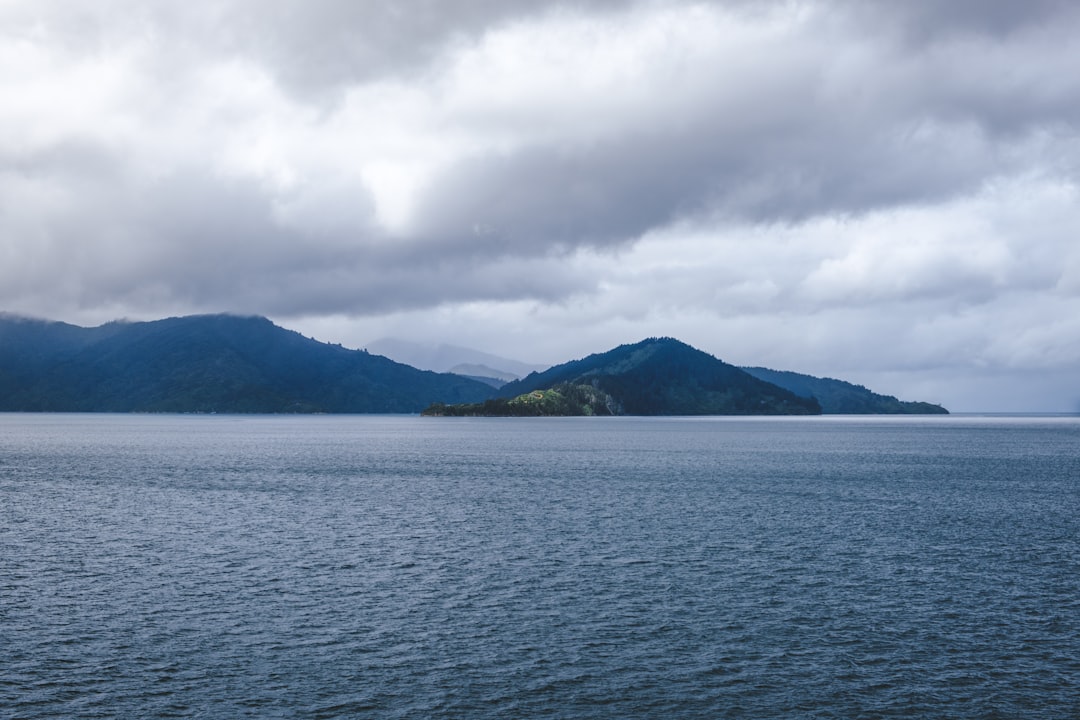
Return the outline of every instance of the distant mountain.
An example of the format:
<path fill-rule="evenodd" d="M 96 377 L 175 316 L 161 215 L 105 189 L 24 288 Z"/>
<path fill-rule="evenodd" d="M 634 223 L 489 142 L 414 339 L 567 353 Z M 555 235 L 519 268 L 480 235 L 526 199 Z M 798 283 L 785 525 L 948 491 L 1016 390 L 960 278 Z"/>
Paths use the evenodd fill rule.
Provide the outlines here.
<path fill-rule="evenodd" d="M 481 366 L 487 369 L 488 373 L 479 373 L 483 377 L 508 380 L 518 379 L 532 372 L 544 369 L 548 366 L 527 363 L 468 348 L 445 344 L 423 344 L 392 338 L 382 338 L 366 345 L 368 350 L 414 367 L 439 372 L 452 372 L 465 375 L 476 375 L 469 366 Z M 461 372 L 461 366 L 466 366 L 466 370 Z"/>
<path fill-rule="evenodd" d="M 744 371 L 759 379 L 787 389 L 801 397 L 816 398 L 825 414 L 949 414 L 945 408 L 931 403 L 902 401 L 892 396 L 877 394 L 862 386 L 830 378 L 822 378 L 786 371 L 779 371 L 758 367 L 743 367 Z"/>
<path fill-rule="evenodd" d="M 501 398 L 512 398 L 534 391 L 548 390 L 561 384 L 588 385 L 610 396 L 614 414 L 641 415 L 737 415 L 820 414 L 821 408 L 816 400 L 806 398 L 752 376 L 736 367 L 672 338 L 652 338 L 633 345 L 624 345 L 607 352 L 559 365 L 503 386 L 498 393 Z"/>
<path fill-rule="evenodd" d="M 490 385 L 495 388 L 499 388 L 508 383 L 521 377 L 511 373 L 479 364 L 461 364 L 450 368 L 448 372 L 458 375 L 471 378 Z"/>
<path fill-rule="evenodd" d="M 264 318 L 214 315 L 172 318 L 153 322 L 115 322 L 91 329 L 60 323 L 0 316 L 0 411 L 184 412 L 257 413 L 301 412 L 364 413 L 417 412 L 433 402 L 478 402 L 494 394 L 491 386 L 459 376 L 422 371 L 370 353 L 321 343 L 279 327 Z"/>

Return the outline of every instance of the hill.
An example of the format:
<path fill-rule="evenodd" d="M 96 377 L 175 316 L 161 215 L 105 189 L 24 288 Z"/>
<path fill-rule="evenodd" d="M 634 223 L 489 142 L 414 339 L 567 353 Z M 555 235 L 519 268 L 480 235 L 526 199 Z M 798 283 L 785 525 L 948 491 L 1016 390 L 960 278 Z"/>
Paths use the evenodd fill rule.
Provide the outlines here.
<path fill-rule="evenodd" d="M 61 323 L 0 316 L 0 411 L 31 411 L 281 413 L 286 412 L 371 413 L 417 412 L 434 402 L 458 403 L 483 401 L 495 392 L 490 386 L 460 376 L 422 371 L 364 351 L 321 343 L 280 327 L 264 318 L 212 315 L 182 317 L 150 322 L 117 322 L 90 329 Z"/>
<path fill-rule="evenodd" d="M 590 385 L 577 385 L 562 383 L 548 390 L 535 390 L 510 399 L 502 398 L 489 399 L 481 403 L 452 405 L 434 404 L 422 412 L 423 415 L 464 417 L 489 416 L 530 417 L 555 416 L 611 416 L 616 406 L 611 397 Z"/>
<path fill-rule="evenodd" d="M 652 338 L 633 345 L 624 345 L 609 351 L 559 365 L 503 386 L 499 391 L 499 397 L 508 398 L 553 388 L 562 384 L 590 386 L 611 397 L 613 414 L 642 415 L 787 415 L 820 414 L 821 410 L 816 400 L 803 397 L 752 376 L 736 367 L 672 338 Z"/>
<path fill-rule="evenodd" d="M 923 402 L 902 401 L 892 396 L 875 393 L 863 386 L 830 378 L 822 378 L 786 371 L 779 371 L 758 367 L 744 367 L 743 370 L 757 378 L 789 390 L 802 397 L 813 397 L 820 403 L 823 413 L 830 414 L 948 414 L 948 410 L 939 405 Z"/>

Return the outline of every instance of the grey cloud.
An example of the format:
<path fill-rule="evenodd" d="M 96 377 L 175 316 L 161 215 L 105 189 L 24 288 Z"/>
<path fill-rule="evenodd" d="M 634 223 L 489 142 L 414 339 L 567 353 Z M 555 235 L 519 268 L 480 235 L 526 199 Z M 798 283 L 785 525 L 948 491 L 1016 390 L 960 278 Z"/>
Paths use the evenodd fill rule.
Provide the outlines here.
<path fill-rule="evenodd" d="M 417 207 L 418 233 L 440 243 L 452 239 L 493 252 L 534 254 L 547 252 L 552 246 L 602 245 L 635 237 L 645 229 L 675 219 L 680 204 L 695 202 L 691 171 L 679 164 L 684 158 L 663 152 L 663 147 L 624 140 L 566 154 L 554 148 L 535 147 L 507 156 L 478 156 L 452 167 L 436 181 Z"/>
<path fill-rule="evenodd" d="M 943 37 L 959 33 L 986 35 L 1000 38 L 1029 29 L 1058 22 L 1061 16 L 1075 13 L 1077 5 L 1069 0 L 1026 0 L 1022 3 L 1011 0 L 952 0 L 945 2 L 934 0 L 908 0 L 904 2 L 894 2 L 890 0 L 841 0 L 848 10 L 857 14 L 867 23 L 878 27 L 894 24 L 910 41 L 921 43 L 936 41 Z"/>
<path fill-rule="evenodd" d="M 46 224 L 37 226 L 46 241 L 35 249 L 34 266 L 50 268 L 46 286 L 42 274 L 6 277 L 0 303 L 32 294 L 85 307 L 113 305 L 141 308 L 143 312 L 195 312 L 227 310 L 288 316 L 340 311 L 363 315 L 480 299 L 555 299 L 589 287 L 589 280 L 566 271 L 530 272 L 528 265 L 491 270 L 499 258 L 478 256 L 475 249 L 445 248 L 437 252 L 391 238 L 373 222 L 370 203 L 355 187 L 349 201 L 367 209 L 369 223 L 319 226 L 317 219 L 292 226 L 282 224 L 274 195 L 254 181 L 218 177 L 193 169 L 174 172 L 151 181 L 134 176 L 90 151 L 85 151 L 94 161 L 72 182 L 73 164 L 63 164 L 68 176 L 63 212 L 51 213 L 45 206 L 28 212 L 50 215 Z"/>
<path fill-rule="evenodd" d="M 1077 159 L 1069 141 L 1080 126 L 1080 81 L 1047 66 L 1054 61 L 1065 67 L 1077 60 L 1068 44 L 1079 19 L 1058 3 L 995 4 L 984 14 L 919 2 L 896 12 L 880 8 L 875 21 L 892 18 L 910 24 L 941 20 L 934 43 L 898 42 L 889 27 L 872 26 L 864 18 L 859 37 L 824 37 L 808 48 L 760 48 L 772 73 L 778 61 L 788 74 L 780 84 L 768 75 L 760 77 L 754 57 L 740 71 L 760 86 L 731 101 L 704 82 L 690 116 L 640 129 L 618 131 L 599 141 L 532 144 L 513 152 L 474 155 L 445 170 L 418 204 L 418 232 L 441 241 L 485 242 L 468 234 L 471 227 L 489 227 L 488 245 L 497 239 L 516 252 L 536 252 L 547 243 L 599 245 L 632 241 L 642 234 L 681 218 L 705 215 L 755 222 L 796 221 L 819 215 L 861 213 L 894 206 L 945 202 L 975 191 L 994 178 L 1051 168 L 1075 174 Z M 871 49 L 862 68 L 837 67 L 834 46 L 849 41 Z M 701 66 L 692 70 L 705 78 L 716 69 Z M 667 101 L 659 87 L 655 103 L 662 108 Z"/>
<path fill-rule="evenodd" d="M 523 0 L 407 0 L 398 2 L 339 0 L 317 0 L 310 2 L 243 0 L 232 6 L 229 13 L 239 31 L 231 36 L 232 43 L 269 61 L 290 88 L 299 89 L 328 85 L 339 86 L 421 68 L 449 44 L 468 41 L 494 25 L 548 11 L 566 3 Z M 592 0 L 570 4 L 573 8 L 600 11 L 629 4 L 630 0 Z"/>
<path fill-rule="evenodd" d="M 877 16 L 879 26 L 863 25 L 864 37 L 826 37 L 810 49 L 761 47 L 762 58 L 775 53 L 788 74 L 779 82 L 767 75 L 757 78 L 756 58 L 736 70 L 761 86 L 732 103 L 721 96 L 710 98 L 708 81 L 686 118 L 633 130 L 618 130 L 600 141 L 536 144 L 516 152 L 469 157 L 432 184 L 417 213 L 431 237 L 481 225 L 524 251 L 546 242 L 599 245 L 625 241 L 677 219 L 706 213 L 753 221 L 796 221 L 817 215 L 856 213 L 912 203 L 940 203 L 970 193 L 995 178 L 1051 168 L 1074 175 L 1080 158 L 1070 140 L 1080 128 L 1080 80 L 1060 70 L 1080 60 L 1070 49 L 1080 14 L 1065 2 L 969 3 L 892 3 Z M 835 43 L 867 42 L 866 37 L 879 39 L 868 65 L 838 76 L 833 57 Z M 879 24 L 892 15 L 904 26 L 926 24 L 937 28 L 932 43 L 893 44 L 890 29 Z M 700 66 L 691 70 L 704 78 L 716 70 Z M 657 106 L 666 104 L 662 88 L 658 88 Z"/>
<path fill-rule="evenodd" d="M 989 177 L 1011 169 L 983 133 L 962 128 L 939 128 L 920 137 L 916 127 L 891 125 L 884 117 L 867 117 L 860 124 L 832 116 L 842 108 L 799 114 L 805 106 L 796 98 L 783 112 L 785 128 L 748 128 L 731 132 L 722 130 L 724 110 L 697 118 L 675 133 L 629 134 L 569 151 L 559 147 L 533 146 L 512 154 L 475 156 L 447 170 L 432 185 L 417 207 L 418 232 L 444 243 L 451 237 L 479 246 L 486 240 L 472 230 L 486 227 L 488 244 L 502 243 L 505 252 L 535 253 L 554 244 L 603 246 L 633 241 L 646 232 L 685 218 L 719 217 L 750 222 L 797 222 L 817 215 L 859 213 L 905 203 L 940 202 L 974 190 Z"/>
<path fill-rule="evenodd" d="M 526 266 L 495 271 L 499 257 L 482 255 L 476 248 L 424 248 L 385 234 L 369 211 L 369 225 L 319 226 L 319 219 L 307 219 L 292 228 L 281 224 L 271 199 L 256 185 L 233 182 L 222 184 L 197 176 L 179 177 L 157 189 L 156 200 L 140 212 L 148 236 L 160 239 L 163 252 L 147 275 L 169 290 L 175 300 L 210 309 L 227 305 L 233 309 L 289 315 L 340 311 L 368 314 L 482 299 L 554 299 L 582 288 L 572 271 L 531 273 Z M 352 201 L 363 206 L 365 198 L 358 195 Z"/>
<path fill-rule="evenodd" d="M 859 67 L 839 76 L 830 64 L 836 37 L 808 38 L 800 48 L 761 47 L 761 55 L 776 54 L 761 71 L 754 56 L 734 71 L 746 88 L 733 99 L 708 80 L 718 68 L 688 68 L 701 77 L 699 98 L 671 105 L 682 117 L 657 116 L 626 124 L 614 117 L 610 135 L 595 139 L 557 137 L 531 142 L 514 151 L 475 153 L 443 170 L 418 200 L 411 236 L 395 237 L 376 225 L 363 187 L 321 188 L 293 198 L 242 180 L 223 182 L 204 167 L 185 180 L 135 187 L 141 178 L 95 188 L 68 208 L 71 224 L 61 234 L 93 233 L 95 227 L 133 236 L 132 253 L 163 291 L 187 302 L 223 302 L 249 282 L 247 293 L 261 301 L 280 288 L 276 273 L 309 279 L 285 281 L 291 294 L 312 307 L 386 308 L 480 297 L 512 298 L 514 291 L 479 280 L 482 269 L 501 257 L 552 258 L 581 246 L 599 247 L 631 243 L 645 233 L 686 218 L 758 223 L 797 222 L 820 215 L 859 213 L 912 203 L 939 203 L 973 191 L 990 178 L 1039 166 L 1045 158 L 1008 150 L 1038 129 L 1073 124 L 1068 84 L 1006 86 L 979 72 L 977 54 L 963 73 L 940 64 L 942 47 L 963 28 L 997 32 L 1039 27 L 1055 4 L 1038 4 L 1023 12 L 998 4 L 984 16 L 917 3 L 894 11 L 879 6 L 876 20 L 893 17 L 908 23 L 942 21 L 936 45 L 911 51 L 891 44 L 888 28 L 865 27 L 883 41 L 867 59 L 884 66 Z M 182 36 L 264 60 L 291 85 L 359 83 L 398 69 L 420 67 L 447 43 L 557 5 L 476 0 L 469 2 L 359 3 L 330 1 L 258 4 L 237 0 L 207 14 L 180 14 L 176 33 L 187 23 L 212 23 L 207 35 Z M 60 182 L 75 174 L 94 184 L 81 166 L 107 177 L 110 151 L 69 144 L 42 152 L 29 167 Z M 438 282 L 410 283 L 406 271 L 441 265 L 453 269 Z M 572 5 L 577 12 L 613 12 L 632 3 L 611 1 Z M 537 287 L 517 285 L 520 295 L 549 297 L 555 289 L 575 292 L 581 285 Z M 281 223 L 282 207 L 304 210 L 293 227 Z M 174 9 L 138 10 L 163 26 Z M 357 281 L 319 279 L 344 275 L 349 267 Z M 665 107 L 664 88 L 657 88 L 656 106 Z M 119 290 L 106 285 L 102 297 Z"/>
<path fill-rule="evenodd" d="M 353 84 L 420 72 L 449 47 L 472 42 L 482 33 L 505 22 L 526 19 L 568 7 L 574 11 L 605 12 L 635 4 L 641 0 L 402 0 L 305 0 L 224 0 L 193 9 L 182 4 L 139 2 L 135 0 L 107 0 L 89 5 L 73 5 L 62 0 L 42 0 L 32 5 L 0 11 L 0 20 L 26 34 L 53 33 L 68 47 L 90 55 L 139 37 L 194 63 L 218 57 L 241 57 L 263 66 L 286 89 L 308 99 L 324 99 Z"/>

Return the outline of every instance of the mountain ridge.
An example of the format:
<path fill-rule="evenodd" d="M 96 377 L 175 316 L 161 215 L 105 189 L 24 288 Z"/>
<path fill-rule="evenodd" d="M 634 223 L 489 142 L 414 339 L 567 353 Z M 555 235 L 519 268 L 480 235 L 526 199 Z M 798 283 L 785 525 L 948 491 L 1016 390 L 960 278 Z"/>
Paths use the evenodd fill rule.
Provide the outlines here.
<path fill-rule="evenodd" d="M 760 379 L 785 388 L 803 397 L 814 397 L 820 403 L 824 414 L 948 414 L 948 410 L 937 404 L 918 401 L 903 401 L 893 396 L 876 393 L 863 386 L 837 379 L 817 377 L 788 371 L 781 371 L 760 367 L 742 367 L 744 371 Z"/>
<path fill-rule="evenodd" d="M 651 338 L 564 363 L 506 383 L 489 375 L 493 366 L 457 366 L 458 375 L 421 370 L 380 355 L 320 342 L 279 326 L 264 317 L 227 314 L 182 316 L 146 322 L 119 320 L 91 328 L 0 312 L 0 411 L 171 412 L 299 412 L 414 413 L 432 405 L 479 404 L 496 399 L 484 412 L 507 405 L 508 399 L 540 390 L 544 402 L 523 401 L 510 410 L 527 414 L 690 414 L 947 413 L 941 406 L 901 401 L 843 381 L 759 368 L 738 368 L 673 338 Z"/>
<path fill-rule="evenodd" d="M 286 412 L 369 413 L 418 412 L 432 402 L 474 402 L 492 396 L 491 386 L 459 376 L 422 371 L 364 351 L 322 343 L 277 326 L 264 317 L 219 314 L 187 316 L 146 322 L 115 322 L 92 328 L 25 318 L 0 318 L 0 411 L 142 412 Z"/>

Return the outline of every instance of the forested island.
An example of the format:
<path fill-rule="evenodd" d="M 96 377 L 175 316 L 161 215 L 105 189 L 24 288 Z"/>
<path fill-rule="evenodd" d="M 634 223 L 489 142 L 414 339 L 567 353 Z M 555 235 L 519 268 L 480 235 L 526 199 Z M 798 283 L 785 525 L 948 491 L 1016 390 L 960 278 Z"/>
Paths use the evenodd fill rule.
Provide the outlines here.
<path fill-rule="evenodd" d="M 532 391 L 513 398 L 492 398 L 479 403 L 451 405 L 436 402 L 421 413 L 426 416 L 469 417 L 485 416 L 526 417 L 557 416 L 609 416 L 618 414 L 618 403 L 609 395 L 589 385 L 566 383 L 561 383 L 550 389 Z"/>

